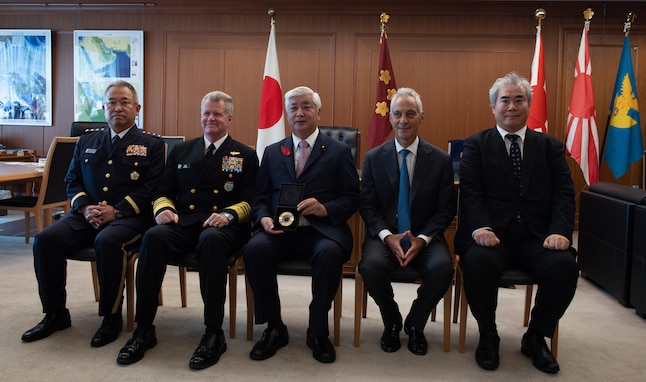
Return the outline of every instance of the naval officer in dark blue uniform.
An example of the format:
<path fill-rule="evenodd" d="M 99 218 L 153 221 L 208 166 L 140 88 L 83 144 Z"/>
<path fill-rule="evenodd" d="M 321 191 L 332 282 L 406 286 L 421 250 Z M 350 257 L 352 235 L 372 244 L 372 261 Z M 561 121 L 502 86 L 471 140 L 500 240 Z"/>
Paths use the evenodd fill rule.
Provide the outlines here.
<path fill-rule="evenodd" d="M 29 342 L 39 340 L 71 326 L 70 314 L 66 307 L 66 255 L 93 244 L 97 254 L 97 263 L 100 288 L 99 316 L 103 316 L 103 322 L 91 340 L 91 346 L 98 347 L 116 340 L 123 326 L 121 311 L 127 259 L 126 245 L 137 240 L 152 223 L 151 202 L 163 170 L 164 160 L 164 143 L 160 137 L 140 130 L 134 122 L 141 107 L 134 87 L 126 81 L 117 81 L 108 86 L 105 93 L 103 109 L 110 128 L 87 132 L 78 141 L 66 178 L 67 192 L 72 204 L 72 210 L 60 221 L 44 230 L 35 237 L 33 247 L 35 271 L 39 286 L 39 293 L 45 316 L 41 322 L 22 335 L 22 341 Z"/>
<path fill-rule="evenodd" d="M 202 136 L 176 145 L 169 155 L 153 206 L 156 224 L 143 236 L 137 270 L 137 298 L 136 329 L 117 355 L 118 364 L 132 364 L 142 359 L 146 350 L 156 346 L 157 342 L 154 320 L 158 305 L 158 296 L 169 259 L 193 251 L 197 258 L 201 293 L 204 304 L 204 318 L 205 332 L 189 362 L 190 369 L 204 369 L 215 364 L 226 349 L 226 344 L 222 327 L 224 315 L 228 261 L 251 236 L 251 201 L 259 165 L 255 150 L 233 139 L 229 134 L 234 107 L 232 98 L 224 92 L 214 91 L 204 95 L 201 104 L 201 120 Z"/>

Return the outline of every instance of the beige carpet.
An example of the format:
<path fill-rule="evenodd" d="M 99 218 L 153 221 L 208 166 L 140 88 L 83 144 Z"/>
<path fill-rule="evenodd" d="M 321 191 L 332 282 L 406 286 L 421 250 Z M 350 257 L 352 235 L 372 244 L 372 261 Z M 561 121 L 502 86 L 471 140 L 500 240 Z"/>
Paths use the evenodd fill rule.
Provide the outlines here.
<path fill-rule="evenodd" d="M 500 290 L 498 323 L 501 340 L 501 367 L 495 372 L 482 371 L 475 363 L 474 352 L 478 338 L 474 319 L 469 317 L 466 354 L 457 353 L 457 324 L 452 324 L 452 352 L 442 352 L 441 307 L 437 323 L 429 323 L 425 332 L 430 343 L 429 355 L 414 356 L 403 346 L 399 353 L 387 354 L 380 350 L 378 342 L 382 326 L 375 303 L 370 300 L 367 319 L 362 320 L 361 347 L 352 347 L 354 279 L 345 279 L 344 286 L 341 344 L 337 349 L 337 362 L 326 365 L 315 362 L 305 344 L 309 282 L 309 278 L 280 276 L 279 282 L 283 304 L 283 315 L 290 332 L 290 343 L 269 360 L 259 362 L 250 360 L 247 354 L 254 343 L 245 340 L 246 312 L 243 275 L 239 277 L 238 300 L 237 339 L 227 339 L 228 349 L 216 366 L 197 372 L 188 369 L 188 361 L 202 334 L 202 307 L 196 273 L 189 273 L 189 308 L 180 307 L 177 268 L 170 266 L 164 285 L 165 305 L 159 309 L 156 324 L 159 343 L 138 363 L 125 367 L 116 364 L 115 359 L 118 351 L 129 335 L 124 332 L 116 342 L 99 349 L 90 348 L 89 341 L 100 322 L 92 293 L 89 264 L 73 261 L 68 264 L 68 304 L 72 317 L 72 327 L 35 343 L 21 343 L 20 334 L 41 320 L 42 315 L 33 268 L 31 245 L 25 245 L 22 237 L 0 237 L 0 339 L 0 381 L 174 381 L 184 379 L 238 381 L 254 380 L 273 381 L 301 380 L 332 381 L 384 381 L 401 380 L 474 381 L 478 380 L 529 381 L 556 378 L 561 381 L 646 381 L 645 354 L 646 322 L 635 314 L 633 309 L 623 307 L 611 296 L 581 278 L 573 303 L 560 325 L 559 358 L 561 372 L 555 376 L 547 375 L 533 368 L 530 361 L 520 353 L 520 338 L 523 334 L 522 319 L 524 288 Z M 396 296 L 403 311 L 407 310 L 415 292 L 415 285 L 396 284 Z M 256 325 L 255 336 L 256 341 L 263 328 Z M 228 336 L 228 314 L 226 314 L 224 326 Z"/>

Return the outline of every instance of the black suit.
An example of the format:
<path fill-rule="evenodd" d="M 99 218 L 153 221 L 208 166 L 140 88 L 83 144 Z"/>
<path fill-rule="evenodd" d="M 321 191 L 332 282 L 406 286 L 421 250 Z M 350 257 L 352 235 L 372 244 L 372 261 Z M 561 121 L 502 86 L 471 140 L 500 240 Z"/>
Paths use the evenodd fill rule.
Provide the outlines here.
<path fill-rule="evenodd" d="M 523 145 L 522 178 L 522 197 L 513 177 L 513 169 L 503 139 L 497 129 L 493 128 L 478 133 L 465 140 L 459 173 L 460 179 L 460 212 L 458 229 L 455 240 L 456 253 L 460 254 L 465 277 L 465 288 L 472 312 L 478 321 L 481 333 L 495 330 L 495 311 L 499 278 L 506 264 L 513 263 L 525 269 L 537 278 L 539 287 L 529 329 L 548 337 L 552 336 L 557 322 L 564 313 L 574 295 L 578 274 L 578 268 L 574 258 L 569 251 L 554 251 L 543 248 L 543 242 L 549 234 L 559 234 L 571 240 L 574 226 L 574 197 L 573 184 L 565 157 L 563 144 L 550 136 L 527 129 Z M 476 244 L 472 237 L 474 230 L 488 226 L 502 242 L 497 247 L 483 247 Z M 518 223 L 514 218 L 516 211 L 520 212 L 524 223 Z"/>
<path fill-rule="evenodd" d="M 127 260 L 124 245 L 137 240 L 152 223 L 151 212 L 151 201 L 163 170 L 164 146 L 161 137 L 147 133 L 133 126 L 111 150 L 110 129 L 102 129 L 84 134 L 78 141 L 66 178 L 67 192 L 72 204 L 72 211 L 58 222 L 39 233 L 34 240 L 34 261 L 44 313 L 56 313 L 65 310 L 66 254 L 73 253 L 86 246 L 93 245 L 97 254 L 98 276 L 101 290 L 99 306 L 99 316 L 120 312 Z M 96 230 L 86 220 L 78 209 L 86 204 L 99 204 L 101 201 L 121 211 L 124 217 L 113 221 Z"/>
<path fill-rule="evenodd" d="M 276 276 L 276 264 L 287 256 L 299 256 L 310 259 L 313 272 L 312 286 L 313 298 L 310 308 L 309 330 L 313 336 L 328 336 L 328 313 L 340 280 L 343 265 L 349 258 L 353 243 L 352 234 L 347 221 L 358 208 L 359 196 L 359 185 L 358 176 L 350 150 L 345 144 L 338 142 L 320 132 L 300 177 L 296 178 L 295 169 L 293 140 L 292 136 L 270 146 L 265 151 L 259 172 L 253 204 L 253 214 L 255 225 L 254 234 L 245 249 L 245 267 L 255 298 L 256 323 L 274 322 L 280 319 L 280 304 Z M 304 199 L 315 198 L 326 207 L 328 216 L 320 218 L 312 215 L 306 216 L 311 226 L 299 227 L 298 231 L 274 235 L 267 235 L 260 224 L 261 217 L 274 217 L 282 183 L 304 183 Z"/>
<path fill-rule="evenodd" d="M 250 238 L 251 202 L 258 169 L 258 159 L 254 150 L 228 136 L 210 159 L 205 158 L 203 137 L 177 144 L 169 155 L 153 208 L 155 216 L 166 209 L 179 215 L 179 223 L 157 225 L 147 231 L 143 238 L 137 270 L 137 312 L 135 320 L 141 324 L 152 324 L 157 310 L 159 292 L 169 258 L 195 250 L 198 263 L 201 293 L 205 308 L 204 323 L 207 327 L 220 330 L 223 322 L 227 270 L 229 259 Z M 203 223 L 214 212 L 229 212 L 234 218 L 231 224 L 223 228 L 211 227 L 203 228 Z"/>
<path fill-rule="evenodd" d="M 409 265 L 421 273 L 424 280 L 418 291 L 418 297 L 413 303 L 405 324 L 423 331 L 431 311 L 445 293 L 453 277 L 453 266 L 449 250 L 444 237 L 444 231 L 455 216 L 456 205 L 451 158 L 438 148 L 420 139 L 415 164 L 410 193 L 411 207 L 411 233 L 416 236 L 421 234 L 431 237 L 431 241 Z M 397 233 L 397 206 L 400 173 L 394 140 L 390 140 L 366 154 L 362 174 L 360 211 L 366 225 L 366 233 L 359 270 L 363 277 L 367 290 L 379 306 L 385 326 L 390 329 L 395 325 L 402 326 L 402 317 L 394 300 L 392 287 L 387 276 L 400 265 L 388 246 L 382 242 L 378 234 L 381 230 L 389 230 L 393 233 Z"/>

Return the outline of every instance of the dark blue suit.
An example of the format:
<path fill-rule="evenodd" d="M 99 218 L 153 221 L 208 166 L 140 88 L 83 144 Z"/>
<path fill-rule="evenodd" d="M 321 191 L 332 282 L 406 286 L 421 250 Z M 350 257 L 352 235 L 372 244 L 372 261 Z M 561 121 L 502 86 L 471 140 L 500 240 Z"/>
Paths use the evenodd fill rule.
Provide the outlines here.
<path fill-rule="evenodd" d="M 424 280 L 418 291 L 418 297 L 413 303 L 405 324 L 421 331 L 425 326 L 431 311 L 446 292 L 453 277 L 453 265 L 443 232 L 455 216 L 456 204 L 453 177 L 452 162 L 450 156 L 435 146 L 420 139 L 415 164 L 410 193 L 411 203 L 411 233 L 416 236 L 422 234 L 432 238 L 430 242 L 409 265 L 421 273 Z M 366 154 L 362 174 L 360 211 L 366 225 L 366 233 L 359 270 L 363 277 L 367 290 L 379 306 L 385 326 L 390 329 L 395 325 L 401 327 L 402 319 L 398 306 L 394 300 L 393 290 L 387 276 L 400 266 L 395 256 L 379 237 L 378 233 L 385 229 L 398 234 L 397 221 L 397 205 L 400 173 L 394 140 L 390 140 Z"/>
<path fill-rule="evenodd" d="M 125 246 L 137 240 L 152 225 L 151 201 L 162 172 L 164 160 L 164 144 L 160 136 L 150 134 L 133 126 L 121 140 L 110 150 L 110 129 L 102 129 L 84 134 L 79 138 L 66 178 L 68 196 L 72 202 L 72 210 L 58 222 L 44 230 L 36 236 L 33 247 L 35 268 L 44 313 L 58 313 L 65 309 L 66 255 L 93 244 L 97 254 L 98 277 L 101 289 L 99 308 L 99 315 L 103 316 L 120 312 L 127 260 Z M 96 230 L 85 219 L 78 209 L 87 204 L 98 204 L 103 202 L 121 211 L 124 217 L 113 221 Z"/>
<path fill-rule="evenodd" d="M 210 159 L 204 159 L 204 137 L 177 144 L 170 153 L 153 207 L 155 216 L 161 212 L 168 209 L 178 214 L 179 220 L 177 224 L 163 224 L 152 227 L 143 237 L 137 271 L 137 313 L 135 319 L 139 324 L 152 324 L 157 310 L 158 302 L 157 297 L 162 284 L 168 261 L 172 257 L 195 251 L 199 270 L 201 294 L 204 304 L 204 325 L 220 331 L 223 322 L 228 260 L 249 239 L 251 223 L 251 204 L 258 168 L 258 159 L 255 151 L 248 146 L 234 140 L 229 135 Z M 228 212 L 235 218 L 227 227 L 203 227 L 203 223 L 215 212 Z"/>
<path fill-rule="evenodd" d="M 309 330 L 313 336 L 328 336 L 328 313 L 339 283 L 343 265 L 349 258 L 353 243 L 352 234 L 347 221 L 358 208 L 359 198 L 359 181 L 350 150 L 345 144 L 336 141 L 320 132 L 300 177 L 296 179 L 293 140 L 291 136 L 268 147 L 265 151 L 256 184 L 256 191 L 253 202 L 253 214 L 255 225 L 254 235 L 246 246 L 244 255 L 246 271 L 255 296 L 256 323 L 271 322 L 280 319 L 280 304 L 276 276 L 276 264 L 284 258 L 291 256 L 297 256 L 309 259 L 313 270 L 312 288 L 313 298 L 310 308 Z M 328 216 L 321 218 L 312 215 L 306 216 L 311 226 L 299 227 L 298 231 L 274 235 L 267 235 L 260 224 L 261 217 L 274 217 L 282 183 L 304 183 L 304 199 L 315 198 L 326 207 Z"/>
<path fill-rule="evenodd" d="M 547 337 L 552 337 L 557 322 L 564 313 L 575 293 L 578 271 L 575 259 L 568 251 L 554 251 L 543 248 L 543 242 L 549 234 L 559 234 L 571 240 L 574 227 L 574 213 L 575 209 L 573 183 L 565 157 L 563 144 L 553 137 L 527 129 L 523 145 L 522 180 L 522 197 L 513 176 L 512 165 L 502 137 L 495 127 L 480 132 L 466 139 L 459 172 L 460 180 L 460 212 L 458 228 L 455 239 L 456 252 L 460 255 L 465 277 L 465 289 L 473 315 L 478 321 L 481 333 L 496 331 L 495 312 L 497 301 L 498 281 L 507 263 L 512 263 L 525 269 L 538 279 L 538 289 L 529 329 Z M 495 247 L 485 247 L 477 245 L 471 236 L 475 229 L 489 226 L 502 242 Z M 519 210 L 524 222 L 518 224 L 514 219 L 515 212 Z"/>

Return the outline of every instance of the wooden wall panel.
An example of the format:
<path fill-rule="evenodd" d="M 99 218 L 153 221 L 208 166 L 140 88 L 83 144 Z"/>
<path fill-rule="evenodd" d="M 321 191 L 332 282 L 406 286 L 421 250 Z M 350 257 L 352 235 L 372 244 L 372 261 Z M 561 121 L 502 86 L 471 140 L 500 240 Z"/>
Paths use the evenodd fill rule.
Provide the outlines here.
<path fill-rule="evenodd" d="M 266 52 L 267 35 L 220 35 L 183 33 L 167 35 L 165 53 L 166 65 L 164 73 L 166 87 L 163 112 L 164 118 L 164 135 L 183 135 L 187 137 L 199 136 L 200 102 L 205 93 L 214 90 L 222 90 L 234 98 L 234 120 L 231 133 L 235 138 L 251 145 L 256 143 L 258 112 Z M 334 86 L 328 78 L 334 78 L 334 35 L 305 35 L 281 36 L 281 44 L 278 53 L 282 87 L 284 92 L 296 86 L 305 85 L 320 93 L 324 106 L 321 113 L 321 124 L 330 124 L 333 116 L 332 99 Z"/>
<path fill-rule="evenodd" d="M 491 127 L 495 124 L 488 99 L 488 90 L 495 79 L 513 70 L 528 76 L 517 65 L 534 52 L 530 38 L 508 38 L 501 40 L 471 36 L 444 38 L 429 36 L 401 36 L 393 34 L 389 36 L 389 46 L 395 79 L 398 87 L 412 87 L 420 93 L 424 107 L 425 119 L 419 131 L 421 137 L 443 149 L 447 147 L 449 139 L 462 139 L 480 130 Z M 361 129 L 363 134 L 362 152 L 367 150 L 367 131 L 374 106 L 379 57 L 379 46 L 374 36 L 358 35 L 357 40 L 355 73 L 356 83 L 355 104 L 357 109 L 371 112 L 356 113 L 353 125 Z"/>

